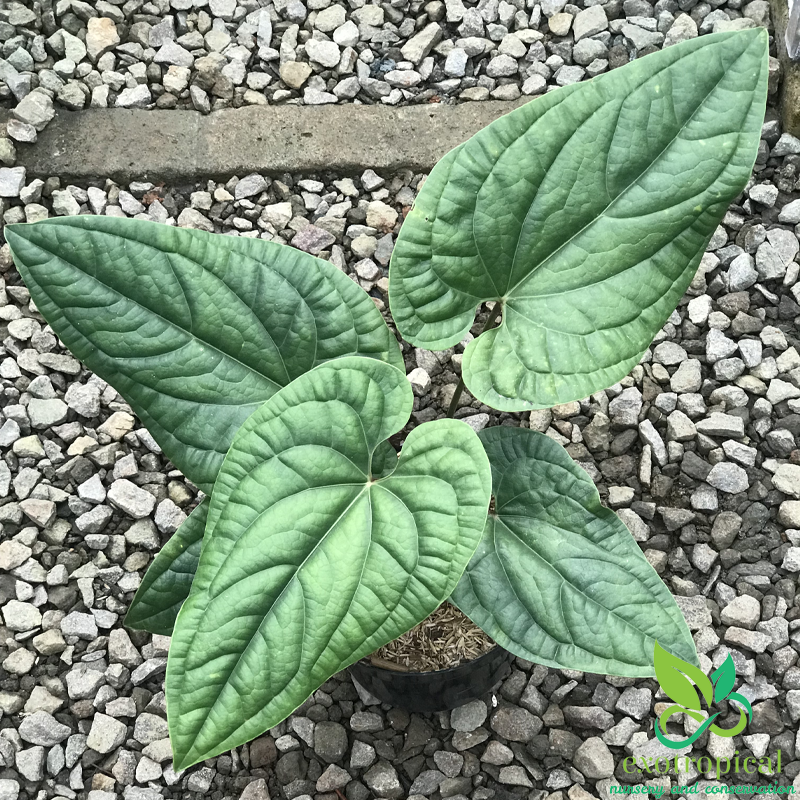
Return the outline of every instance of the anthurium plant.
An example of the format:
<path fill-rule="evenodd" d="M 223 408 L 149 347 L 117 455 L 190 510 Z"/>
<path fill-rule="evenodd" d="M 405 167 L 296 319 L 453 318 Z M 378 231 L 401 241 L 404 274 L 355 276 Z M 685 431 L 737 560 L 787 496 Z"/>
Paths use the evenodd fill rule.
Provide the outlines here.
<path fill-rule="evenodd" d="M 5 235 L 37 308 L 71 352 L 121 393 L 174 464 L 207 495 L 156 557 L 131 605 L 127 625 L 172 636 L 166 679 L 167 709 L 176 770 L 251 740 L 284 719 L 329 677 L 418 624 L 448 597 L 503 648 L 540 664 L 626 676 L 653 676 L 655 640 L 668 656 L 697 665 L 696 648 L 676 603 L 617 516 L 603 506 L 590 478 L 553 439 L 525 428 L 504 425 L 476 433 L 462 421 L 441 418 L 406 431 L 413 399 L 398 343 L 368 295 L 335 266 L 284 245 L 110 217 L 81 216 L 6 227 Z M 585 397 L 618 382 L 637 364 L 683 294 L 726 207 L 746 185 L 755 159 L 766 101 L 768 36 L 762 29 L 706 36 L 677 45 L 587 82 L 552 91 L 503 117 L 445 156 L 433 170 L 401 228 L 390 264 L 389 301 L 396 328 L 413 345 L 438 351 L 464 340 L 482 303 L 492 303 L 487 328 L 465 347 L 462 382 L 480 402 L 505 411 L 539 409 Z"/>

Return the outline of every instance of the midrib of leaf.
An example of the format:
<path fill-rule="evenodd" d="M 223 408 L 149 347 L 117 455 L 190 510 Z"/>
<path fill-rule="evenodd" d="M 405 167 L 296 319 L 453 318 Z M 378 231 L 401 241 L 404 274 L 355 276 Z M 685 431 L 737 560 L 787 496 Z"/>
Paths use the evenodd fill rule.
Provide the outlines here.
<path fill-rule="evenodd" d="M 497 517 L 497 521 L 538 560 L 553 569 L 560 577 L 562 581 L 562 585 L 567 584 L 583 597 L 587 604 L 600 608 L 610 614 L 626 627 L 631 628 L 647 638 L 652 639 L 652 637 L 634 624 L 620 616 L 615 610 L 607 607 L 587 595 L 582 589 L 566 578 L 556 564 L 549 561 L 535 550 L 504 521 L 503 517 L 518 518 L 530 521 L 531 518 L 518 515 L 504 515 Z M 577 645 L 596 657 L 605 659 L 606 657 L 595 652 L 585 645 Z M 557 529 L 568 533 L 572 536 L 577 535 L 573 532 L 548 522 L 548 524 Z M 498 561 L 500 562 L 507 577 L 506 569 L 499 552 L 495 546 Z M 560 609 L 562 616 L 566 621 L 564 606 L 562 602 Z M 675 620 L 668 614 L 672 626 L 677 628 Z M 524 603 L 520 600 L 521 606 L 526 607 Z M 509 585 L 514 586 L 509 579 Z"/>
<path fill-rule="evenodd" d="M 193 332 L 165 317 L 156 311 L 131 298 L 127 297 L 114 287 L 94 275 L 89 274 L 64 256 L 55 253 L 37 242 L 37 247 L 67 264 L 78 273 L 96 282 L 110 291 L 123 300 L 132 304 L 163 321 L 170 327 L 187 335 L 197 342 L 219 354 L 224 359 L 235 362 L 251 372 L 270 382 L 276 391 L 283 387 L 282 385 L 252 366 L 243 362 L 239 359 L 198 336 Z M 45 287 L 31 276 L 31 278 L 56 307 L 56 313 L 68 322 L 71 328 L 93 347 L 101 351 L 107 359 L 116 359 L 103 350 L 96 344 L 88 340 L 86 336 L 73 322 L 69 320 Z M 253 315 L 272 343 L 285 368 L 285 363 L 279 349 L 270 335 L 266 330 L 254 311 L 250 308 Z M 200 263 L 188 257 L 182 256 L 205 272 L 207 271 Z M 233 295 L 240 299 L 236 293 L 221 280 L 217 278 Z M 182 285 L 179 280 L 178 282 L 185 299 L 186 295 Z M 157 358 L 164 354 L 157 356 L 142 356 L 142 358 Z M 293 291 L 306 303 L 293 286 Z M 204 401 L 190 401 L 202 404 L 209 404 Z M 224 403 L 214 403 L 214 405 L 227 405 Z M 229 405 L 244 405 L 233 402 Z M 289 282 L 284 278 L 279 276 L 290 286 Z M 265 265 L 260 265 L 265 269 L 270 269 Z M 161 393 L 161 390 L 153 390 Z M 192 311 L 189 309 L 190 317 Z"/>
<path fill-rule="evenodd" d="M 710 97 L 717 89 L 729 70 L 749 51 L 749 46 L 739 54 L 736 59 L 722 74 L 715 84 L 706 94 L 673 137 L 651 161 L 640 174 L 633 179 L 594 217 L 579 230 L 539 262 L 504 295 L 509 299 L 518 299 L 513 296 L 517 288 L 529 280 L 541 267 L 549 262 L 576 238 L 601 220 L 620 198 L 624 196 L 634 185 L 638 183 L 672 146 L 695 116 L 704 106 Z M 666 70 L 674 68 L 678 61 L 676 61 L 636 85 L 636 90 Z M 521 238 L 521 235 L 517 240 L 509 274 L 513 275 Z M 525 226 L 533 206 L 533 202 L 527 212 L 521 230 Z M 553 167 L 554 161 L 548 168 L 542 179 L 542 183 Z M 481 189 L 492 173 L 493 167 L 481 184 Z M 599 108 L 606 107 L 607 102 Z M 731 163 L 728 159 L 726 167 Z M 609 182 L 606 177 L 606 187 Z M 536 122 L 543 118 L 539 117 Z M 613 132 L 611 137 L 613 141 Z"/>
<path fill-rule="evenodd" d="M 600 280 L 591 282 L 568 289 L 551 292 L 529 295 L 515 295 L 508 300 L 512 301 L 530 299 L 540 300 L 555 297 L 559 297 L 582 292 L 616 278 L 626 270 L 636 268 L 645 260 L 651 259 L 675 243 L 671 241 L 661 245 L 653 252 L 621 271 L 604 277 Z M 510 308 L 529 322 L 542 328 L 564 336 L 584 336 L 584 334 L 577 334 L 550 327 L 525 315 L 520 309 L 508 303 Z M 579 232 L 574 235 L 577 236 L 597 222 L 599 218 L 593 220 Z M 693 227 L 695 221 L 691 220 L 680 233 L 685 233 Z M 550 255 L 536 266 L 536 271 L 550 260 Z M 647 306 L 642 308 L 634 319 L 641 316 L 651 306 Z M 612 329 L 614 325 L 606 328 L 595 328 L 595 332 Z M 531 277 L 534 273 L 530 273 L 521 283 Z M 657 297 L 653 305 L 659 301 L 662 297 Z M 624 324 L 629 324 L 634 320 L 630 319 Z M 558 253 L 553 252 L 553 257 Z"/>
<path fill-rule="evenodd" d="M 299 574 L 312 556 L 316 553 L 330 533 L 348 513 L 357 502 L 364 494 L 370 492 L 368 483 L 361 489 L 334 521 L 328 527 L 301 562 L 291 577 L 286 583 L 280 593 L 265 611 L 261 622 L 256 629 L 246 645 L 242 650 L 236 662 L 227 672 L 224 683 L 216 694 L 213 702 L 209 705 L 200 729 L 195 734 L 195 741 L 201 737 L 205 731 L 212 713 L 219 701 L 221 693 L 229 683 L 230 678 L 240 666 L 242 660 L 252 647 L 257 635 L 265 621 L 271 613 L 273 608 L 280 602 L 291 585 L 296 581 Z M 256 517 L 238 538 L 244 535 L 269 509 L 268 507 Z M 305 633 L 301 638 L 299 661 L 303 661 Z M 273 695 L 273 702 L 286 690 L 288 683 Z M 250 721 L 246 720 L 226 738 L 234 737 L 236 733 Z M 211 601 L 210 583 L 204 590 L 209 602 Z M 216 573 L 221 570 L 230 555 L 230 552 Z M 187 668 L 188 656 L 184 661 L 184 676 Z M 300 591 L 305 599 L 305 593 L 300 583 Z M 187 760 L 189 755 L 194 749 L 194 745 L 187 755 Z M 339 484 L 356 486 L 359 484 Z M 297 676 L 292 676 L 289 681 L 293 680 Z M 226 591 L 236 585 L 232 584 Z M 367 547 L 367 556 L 370 551 Z M 231 551 L 235 549 L 235 544 Z M 248 578 L 253 576 L 248 574 Z M 360 583 L 356 587 L 356 592 Z"/>
<path fill-rule="evenodd" d="M 550 174 L 561 151 L 568 146 L 571 140 L 590 122 L 592 118 L 609 105 L 608 100 L 595 109 L 581 124 L 572 131 L 568 139 L 558 150 L 555 157 L 548 166 L 540 181 L 535 195 L 527 211 L 520 229 L 520 234 L 517 238 L 514 252 L 509 270 L 509 280 L 514 273 L 523 231 L 527 223 L 538 195 L 538 190 Z M 614 201 L 612 200 L 594 219 L 555 250 L 552 254 L 535 265 L 527 275 L 519 281 L 511 289 L 507 289 L 501 301 L 513 294 L 514 290 L 537 270 L 552 256 L 565 246 L 580 233 L 602 217 Z M 478 195 L 490 177 L 499 162 L 499 158 L 494 163 L 482 182 Z M 525 133 L 529 132 L 533 128 L 557 106 L 553 106 L 540 117 L 538 117 Z M 608 194 L 607 179 L 606 180 L 606 194 Z M 524 133 L 513 142 L 516 143 Z M 620 111 L 623 104 L 620 103 Z"/>
<path fill-rule="evenodd" d="M 111 235 L 116 236 L 126 242 L 134 242 L 146 248 L 157 249 L 165 255 L 176 282 L 181 290 L 190 319 L 190 325 L 193 320 L 192 308 L 182 282 L 172 262 L 172 257 L 182 258 L 191 263 L 205 273 L 210 274 L 211 278 L 217 281 L 246 306 L 252 314 L 253 318 L 266 336 L 271 342 L 280 360 L 288 384 L 290 378 L 283 354 L 274 339 L 252 307 L 247 304 L 223 279 L 207 269 L 197 259 L 173 250 L 155 248 L 138 240 L 123 234 L 116 233 Z M 269 270 L 280 277 L 298 296 L 302 303 L 306 301 L 286 278 L 270 268 L 267 264 L 258 261 L 248 254 L 244 253 L 238 253 L 241 257 L 257 263 L 259 267 L 256 271 L 257 283 L 254 295 L 256 297 L 262 278 L 263 270 Z M 223 252 L 226 258 L 225 262 L 226 266 L 230 263 L 231 252 L 223 247 Z M 186 331 L 196 340 L 208 344 L 194 335 L 193 331 Z M 244 363 L 232 356 L 228 356 L 233 360 L 247 367 Z M 209 344 L 211 348 L 224 355 L 223 351 Z M 252 367 L 248 367 L 251 371 L 262 374 Z M 206 252 L 209 248 L 207 243 L 204 247 Z M 267 379 L 280 386 L 275 380 Z M 315 353 L 317 344 L 315 338 Z"/>

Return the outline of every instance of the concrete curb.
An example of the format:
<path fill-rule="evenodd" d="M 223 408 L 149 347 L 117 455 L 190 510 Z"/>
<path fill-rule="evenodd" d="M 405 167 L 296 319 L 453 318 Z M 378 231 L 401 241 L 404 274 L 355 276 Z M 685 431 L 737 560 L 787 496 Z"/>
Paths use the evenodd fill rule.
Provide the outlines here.
<path fill-rule="evenodd" d="M 389 171 L 405 168 L 426 171 L 454 147 L 497 118 L 519 106 L 520 102 L 493 101 L 470 104 L 409 106 L 397 108 L 349 105 L 316 107 L 285 106 L 277 107 L 257 106 L 219 111 L 205 117 L 194 111 L 162 111 L 111 109 L 59 112 L 34 145 L 18 148 L 18 163 L 27 167 L 29 177 L 57 176 L 69 180 L 110 177 L 118 181 L 145 180 L 173 183 L 204 178 L 224 178 L 256 172 L 271 174 L 331 171 L 344 175 L 361 173 L 365 168 Z"/>

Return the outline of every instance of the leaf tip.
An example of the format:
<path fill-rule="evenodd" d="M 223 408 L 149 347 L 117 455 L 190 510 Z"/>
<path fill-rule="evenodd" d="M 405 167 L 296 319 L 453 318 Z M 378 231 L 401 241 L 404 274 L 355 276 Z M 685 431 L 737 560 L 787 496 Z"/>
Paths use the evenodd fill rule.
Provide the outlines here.
<path fill-rule="evenodd" d="M 177 776 L 184 770 L 191 766 L 197 762 L 191 762 L 187 755 L 181 756 L 173 753 L 172 767 Z"/>
<path fill-rule="evenodd" d="M 154 634 L 159 634 L 163 631 L 152 629 L 147 627 L 147 621 L 146 617 L 141 617 L 137 614 L 138 608 L 132 605 L 128 612 L 123 619 L 123 626 L 133 630 L 145 631 Z"/>

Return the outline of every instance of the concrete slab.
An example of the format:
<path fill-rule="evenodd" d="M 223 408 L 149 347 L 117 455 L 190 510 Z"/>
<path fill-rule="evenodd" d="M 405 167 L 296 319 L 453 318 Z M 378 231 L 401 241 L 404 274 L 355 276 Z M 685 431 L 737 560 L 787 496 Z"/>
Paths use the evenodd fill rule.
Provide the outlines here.
<path fill-rule="evenodd" d="M 223 110 L 204 116 L 194 111 L 105 109 L 70 112 L 60 111 L 33 146 L 19 148 L 19 163 L 27 168 L 29 177 L 60 176 L 63 180 L 109 177 L 119 181 L 142 179 L 172 183 L 203 177 L 220 178 L 257 172 L 268 174 L 332 171 L 345 175 L 357 174 L 367 168 L 390 171 L 403 168 L 428 171 L 444 154 L 505 113 L 521 104 L 492 101 L 470 104 L 409 106 L 398 108 L 379 106 L 266 107 L 262 106 Z"/>

